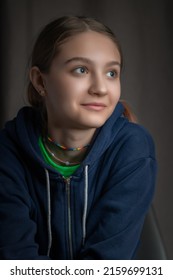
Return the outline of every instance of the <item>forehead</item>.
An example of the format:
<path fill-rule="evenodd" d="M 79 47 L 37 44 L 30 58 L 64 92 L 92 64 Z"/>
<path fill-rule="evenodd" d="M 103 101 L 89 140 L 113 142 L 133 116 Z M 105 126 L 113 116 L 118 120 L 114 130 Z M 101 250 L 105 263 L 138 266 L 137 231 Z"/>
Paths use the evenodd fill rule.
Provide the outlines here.
<path fill-rule="evenodd" d="M 105 59 L 106 60 L 110 60 L 115 59 L 120 62 L 121 58 L 117 47 L 115 43 L 107 36 L 103 34 L 93 31 L 89 31 L 81 33 L 80 33 L 69 38 L 59 47 L 58 56 L 61 60 L 61 58 L 69 59 L 74 56 L 85 56 L 93 60 L 100 59 L 101 57 Z"/>

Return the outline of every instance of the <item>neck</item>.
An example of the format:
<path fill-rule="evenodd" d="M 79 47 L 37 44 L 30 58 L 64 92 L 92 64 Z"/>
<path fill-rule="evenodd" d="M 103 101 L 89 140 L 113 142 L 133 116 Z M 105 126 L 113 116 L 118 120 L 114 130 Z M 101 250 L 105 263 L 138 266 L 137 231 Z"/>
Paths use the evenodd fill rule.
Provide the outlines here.
<path fill-rule="evenodd" d="M 95 129 L 85 132 L 87 131 L 79 131 L 81 132 L 74 130 L 59 130 L 57 131 L 49 129 L 48 131 L 49 135 L 53 140 L 54 141 L 66 147 L 71 148 L 76 148 L 83 147 L 89 144 L 90 144 L 95 132 Z M 85 157 L 88 150 L 88 148 L 86 148 L 79 150 L 73 151 L 65 150 L 61 149 L 54 144 L 47 140 L 46 139 L 46 144 L 50 152 L 51 151 L 58 158 L 64 161 L 73 162 L 81 162 Z"/>
<path fill-rule="evenodd" d="M 94 135 L 96 129 L 84 130 L 80 130 L 60 129 L 56 130 L 49 128 L 48 131 L 48 133 L 53 140 L 54 141 L 64 146 L 69 148 L 73 148 L 84 147 L 84 146 L 89 144 L 91 141 Z"/>

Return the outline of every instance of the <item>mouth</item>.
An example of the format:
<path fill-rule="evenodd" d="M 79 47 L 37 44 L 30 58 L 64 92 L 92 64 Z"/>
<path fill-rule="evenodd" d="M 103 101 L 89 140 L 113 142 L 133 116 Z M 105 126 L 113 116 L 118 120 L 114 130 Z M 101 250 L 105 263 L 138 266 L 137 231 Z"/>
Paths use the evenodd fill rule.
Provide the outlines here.
<path fill-rule="evenodd" d="M 101 103 L 88 103 L 86 104 L 82 104 L 83 107 L 89 110 L 99 111 L 104 109 L 106 106 L 105 104 Z"/>

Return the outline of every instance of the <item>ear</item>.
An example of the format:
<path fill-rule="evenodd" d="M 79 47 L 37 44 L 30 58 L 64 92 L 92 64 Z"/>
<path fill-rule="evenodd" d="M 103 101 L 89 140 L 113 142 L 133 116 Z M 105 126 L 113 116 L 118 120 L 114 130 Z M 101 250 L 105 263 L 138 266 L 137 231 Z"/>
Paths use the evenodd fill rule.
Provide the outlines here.
<path fill-rule="evenodd" d="M 30 71 L 30 80 L 32 84 L 35 89 L 41 96 L 45 96 L 46 92 L 44 85 L 43 76 L 40 70 L 37 66 L 33 66 Z"/>

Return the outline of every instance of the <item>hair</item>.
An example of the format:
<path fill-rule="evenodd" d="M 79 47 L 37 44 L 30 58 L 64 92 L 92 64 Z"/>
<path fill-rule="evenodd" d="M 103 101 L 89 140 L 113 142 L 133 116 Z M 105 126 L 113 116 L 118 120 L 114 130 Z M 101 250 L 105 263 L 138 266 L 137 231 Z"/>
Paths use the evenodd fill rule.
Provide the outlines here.
<path fill-rule="evenodd" d="M 115 44 L 119 52 L 121 61 L 121 69 L 123 64 L 123 59 L 122 50 L 119 42 L 117 38 L 110 28 L 95 19 L 82 16 L 65 16 L 55 20 L 51 22 L 43 28 L 36 41 L 31 55 L 31 63 L 30 67 L 37 66 L 42 73 L 48 73 L 52 62 L 54 58 L 58 53 L 62 44 L 71 37 L 80 33 L 88 31 L 94 31 L 102 34 L 110 38 Z M 27 91 L 27 97 L 30 104 L 33 107 L 40 110 L 45 121 L 46 115 L 46 111 L 43 96 L 42 98 L 29 80 Z M 127 112 L 128 111 L 127 117 L 131 115 L 126 105 Z"/>

